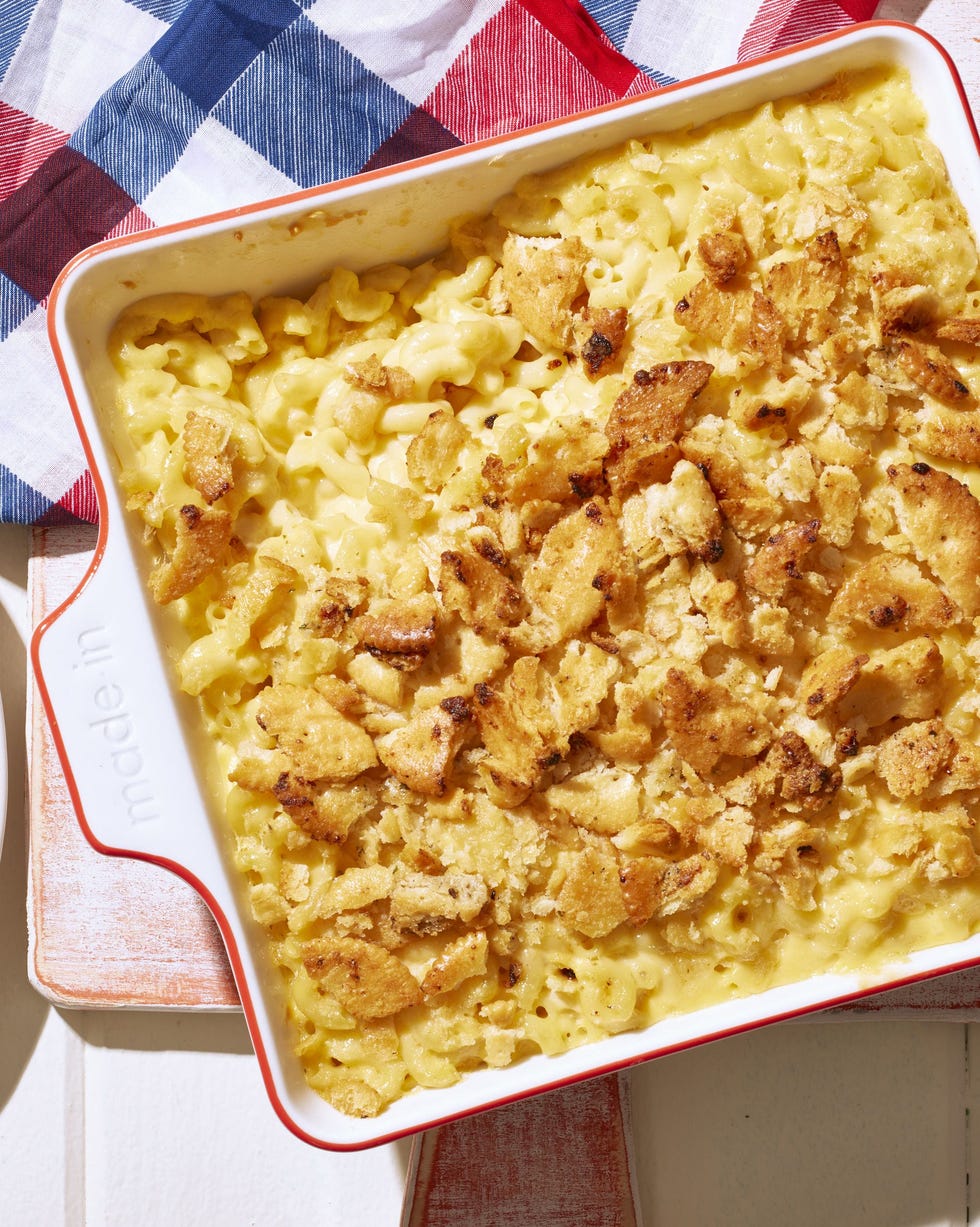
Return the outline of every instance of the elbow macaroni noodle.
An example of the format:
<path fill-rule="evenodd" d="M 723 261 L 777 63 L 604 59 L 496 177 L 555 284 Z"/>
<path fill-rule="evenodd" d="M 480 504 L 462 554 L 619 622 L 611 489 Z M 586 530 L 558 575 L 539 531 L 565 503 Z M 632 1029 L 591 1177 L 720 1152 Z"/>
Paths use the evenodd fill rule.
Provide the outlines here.
<path fill-rule="evenodd" d="M 969 543 L 980 543 L 979 454 L 970 434 L 980 391 L 980 281 L 974 238 L 903 73 L 867 73 L 697 129 L 636 140 L 524 181 L 485 218 L 459 221 L 449 251 L 418 266 L 330 271 L 309 299 L 163 294 L 126 310 L 110 339 L 120 387 L 112 429 L 129 507 L 143 522 L 178 686 L 196 698 L 207 734 L 211 793 L 281 982 L 297 1052 L 311 1086 L 345 1113 L 372 1115 L 412 1088 L 448 1086 L 471 1070 L 553 1053 L 664 1017 L 830 969 L 865 968 L 980 929 L 974 825 L 979 797 L 976 569 Z M 953 551 L 929 527 L 947 505 Z"/>

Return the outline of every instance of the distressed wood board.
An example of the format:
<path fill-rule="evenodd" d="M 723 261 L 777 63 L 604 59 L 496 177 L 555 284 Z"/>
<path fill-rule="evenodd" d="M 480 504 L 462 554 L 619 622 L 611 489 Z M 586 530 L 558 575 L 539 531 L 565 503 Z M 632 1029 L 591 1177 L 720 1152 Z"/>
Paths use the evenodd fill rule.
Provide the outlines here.
<path fill-rule="evenodd" d="M 83 1007 L 118 1006 L 141 1008 L 220 1009 L 237 1006 L 238 999 L 219 931 L 203 901 L 187 883 L 163 868 L 137 860 L 105 856 L 94 851 L 82 835 L 36 686 L 28 679 L 28 750 L 30 853 L 28 913 L 29 975 L 40 992 L 58 1005 Z M 812 1017 L 892 1017 L 980 1019 L 980 967 L 876 995 Z M 29 576 L 30 615 L 33 626 L 63 602 L 83 576 L 95 543 L 95 529 L 82 526 L 35 530 Z"/>
<path fill-rule="evenodd" d="M 33 676 L 28 686 L 29 885 L 28 889 L 29 975 L 36 988 L 56 1004 L 69 1007 L 117 1007 L 214 1009 L 235 1008 L 239 1002 L 219 931 L 204 902 L 191 886 L 166 869 L 134 859 L 102 855 L 94 850 L 82 834 Z M 80 527 L 35 530 L 29 573 L 30 618 L 32 627 L 68 597 L 84 574 L 95 543 L 95 529 Z"/>
<path fill-rule="evenodd" d="M 400 1227 L 639 1227 L 641 1217 L 637 1196 L 627 1074 L 599 1077 L 587 1083 L 554 1091 L 433 1129 L 415 1137 Z"/>

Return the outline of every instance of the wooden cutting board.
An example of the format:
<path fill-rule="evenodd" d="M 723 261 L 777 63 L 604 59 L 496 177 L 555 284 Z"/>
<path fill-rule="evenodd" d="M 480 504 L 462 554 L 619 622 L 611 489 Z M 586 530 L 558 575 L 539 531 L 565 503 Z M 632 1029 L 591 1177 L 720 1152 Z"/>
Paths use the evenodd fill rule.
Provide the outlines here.
<path fill-rule="evenodd" d="M 640 1219 L 629 1114 L 629 1078 L 624 1074 L 602 1077 L 445 1125 L 415 1137 L 407 1182 L 401 1227 L 639 1227 Z"/>
<path fill-rule="evenodd" d="M 219 932 L 204 902 L 189 885 L 166 869 L 136 860 L 102 855 L 93 850 L 82 834 L 33 677 L 28 684 L 29 885 L 28 890 L 29 974 L 37 989 L 58 1006 L 214 1009 L 238 1007 L 238 998 Z M 29 577 L 29 608 L 32 627 L 65 600 L 83 576 L 95 545 L 96 529 L 82 526 L 34 531 Z"/>
<path fill-rule="evenodd" d="M 220 935 L 205 905 L 189 885 L 165 869 L 136 860 L 104 856 L 94 851 L 81 834 L 42 706 L 32 679 L 28 686 L 28 751 L 30 850 L 28 911 L 30 976 L 38 990 L 56 1004 L 70 1007 L 125 1006 L 137 1008 L 219 1009 L 236 1007 L 238 1000 Z M 34 530 L 28 589 L 32 626 L 68 598 L 82 578 L 95 545 L 95 529 L 81 526 Z M 815 1016 L 822 1018 L 871 1016 L 980 1019 L 980 967 L 882 994 Z"/>

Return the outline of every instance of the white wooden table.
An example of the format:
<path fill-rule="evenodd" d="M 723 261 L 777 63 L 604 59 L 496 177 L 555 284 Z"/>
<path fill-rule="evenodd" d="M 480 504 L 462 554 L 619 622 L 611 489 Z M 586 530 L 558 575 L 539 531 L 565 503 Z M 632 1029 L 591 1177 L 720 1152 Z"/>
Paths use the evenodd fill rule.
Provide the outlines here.
<path fill-rule="evenodd" d="M 318 1152 L 291 1138 L 268 1107 L 240 1015 L 60 1010 L 35 991 L 27 977 L 26 844 L 24 816 L 27 532 L 0 526 L 0 690 L 6 715 L 11 788 L 6 837 L 0 860 L 0 1223 L 5 1227 L 197 1227 L 288 1227 L 318 1223 L 348 1227 L 393 1227 L 398 1221 L 408 1157 L 407 1142 L 348 1156 Z M 639 1193 L 647 1227 L 783 1227 L 923 1227 L 980 1223 L 980 1193 L 970 1206 L 969 1175 L 980 1189 L 980 1023 L 877 1018 L 796 1023 L 768 1029 L 651 1063 L 632 1074 Z M 980 111 L 980 0 L 884 0 L 878 16 L 915 22 L 939 37 L 957 59 L 976 111 Z"/>

